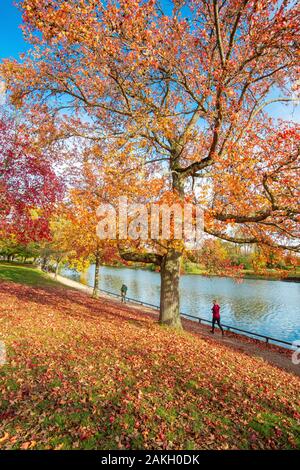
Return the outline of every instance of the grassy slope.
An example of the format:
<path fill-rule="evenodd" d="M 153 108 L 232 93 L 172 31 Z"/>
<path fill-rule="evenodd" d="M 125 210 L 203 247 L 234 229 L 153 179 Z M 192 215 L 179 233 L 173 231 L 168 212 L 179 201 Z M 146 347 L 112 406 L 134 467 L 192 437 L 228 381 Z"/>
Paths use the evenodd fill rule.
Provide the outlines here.
<path fill-rule="evenodd" d="M 0 285 L 0 338 L 7 344 L 8 363 L 0 368 L 0 448 L 64 449 L 75 448 L 123 449 L 130 448 L 171 449 L 300 448 L 300 430 L 299 379 L 255 359 L 203 340 L 186 332 L 178 333 L 161 327 L 144 314 L 105 300 L 93 300 L 76 291 L 56 286 L 35 270 L 14 266 L 0 265 L 0 275 L 4 281 Z M 12 282 L 21 280 L 23 284 Z"/>
<path fill-rule="evenodd" d="M 12 263 L 0 262 L 0 281 L 12 281 L 16 283 L 31 285 L 38 285 L 42 287 L 52 286 L 56 286 L 61 285 L 50 278 L 40 270 L 34 268 L 30 265 L 24 265 L 17 263 Z"/>

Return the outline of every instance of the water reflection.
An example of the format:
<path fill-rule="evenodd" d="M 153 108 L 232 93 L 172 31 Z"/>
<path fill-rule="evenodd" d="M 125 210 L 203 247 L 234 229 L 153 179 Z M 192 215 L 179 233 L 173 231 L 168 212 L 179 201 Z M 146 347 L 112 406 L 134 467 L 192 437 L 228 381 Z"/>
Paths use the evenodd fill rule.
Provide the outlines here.
<path fill-rule="evenodd" d="M 181 311 L 193 315 L 210 319 L 212 299 L 217 298 L 221 306 L 222 322 L 227 324 L 289 341 L 300 339 L 300 283 L 248 279 L 240 283 L 228 278 L 209 278 L 193 275 L 186 275 L 181 277 L 180 285 L 181 295 Z M 102 267 L 100 273 L 100 288 L 106 290 L 119 293 L 123 281 L 128 287 L 128 296 L 158 305 L 160 294 L 160 277 L 158 273 L 136 269 Z M 93 284 L 95 266 L 91 266 L 85 275 L 65 268 L 61 274 L 91 285 Z"/>

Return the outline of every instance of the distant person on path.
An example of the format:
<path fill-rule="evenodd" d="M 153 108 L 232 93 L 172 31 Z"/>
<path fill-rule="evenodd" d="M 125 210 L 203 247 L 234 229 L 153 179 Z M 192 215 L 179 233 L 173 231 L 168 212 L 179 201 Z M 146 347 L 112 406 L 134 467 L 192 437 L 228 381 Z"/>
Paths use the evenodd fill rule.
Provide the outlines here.
<path fill-rule="evenodd" d="M 215 299 L 213 302 L 212 312 L 213 316 L 212 321 L 212 328 L 211 333 L 214 334 L 215 324 L 216 322 L 222 332 L 222 336 L 224 336 L 224 331 L 221 325 L 220 320 L 220 307 Z"/>
<path fill-rule="evenodd" d="M 127 286 L 124 284 L 122 284 L 121 291 L 121 301 L 125 303 L 126 303 L 126 302 Z"/>

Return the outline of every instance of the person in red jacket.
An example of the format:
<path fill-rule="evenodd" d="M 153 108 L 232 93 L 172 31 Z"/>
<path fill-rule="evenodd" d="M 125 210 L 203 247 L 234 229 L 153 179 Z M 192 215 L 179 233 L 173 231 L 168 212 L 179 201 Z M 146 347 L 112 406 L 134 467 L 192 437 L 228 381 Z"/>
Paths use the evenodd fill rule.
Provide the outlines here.
<path fill-rule="evenodd" d="M 221 325 L 220 320 L 220 307 L 215 299 L 213 302 L 212 312 L 213 316 L 212 321 L 212 328 L 211 333 L 214 334 L 215 323 L 217 323 L 222 333 L 222 336 L 224 336 L 224 331 Z"/>

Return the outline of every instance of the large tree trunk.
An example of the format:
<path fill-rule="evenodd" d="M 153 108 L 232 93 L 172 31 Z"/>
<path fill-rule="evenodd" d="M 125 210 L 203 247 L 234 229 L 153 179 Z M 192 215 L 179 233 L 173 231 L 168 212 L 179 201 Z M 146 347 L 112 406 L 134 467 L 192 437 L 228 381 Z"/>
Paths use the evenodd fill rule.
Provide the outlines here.
<path fill-rule="evenodd" d="M 180 263 L 182 254 L 170 247 L 165 255 L 160 255 L 152 253 L 141 253 L 129 252 L 120 250 L 120 253 L 123 259 L 130 261 L 149 263 L 153 263 L 160 267 L 161 279 L 160 308 L 160 314 L 159 319 L 160 323 L 176 328 L 181 328 L 179 294 L 179 281 Z"/>
<path fill-rule="evenodd" d="M 176 252 L 173 248 L 168 250 L 167 254 L 163 258 L 161 266 L 161 283 L 160 306 L 160 315 L 159 319 L 160 323 L 168 325 L 177 328 L 181 328 L 180 310 L 179 291 L 179 280 L 181 253 Z"/>
<path fill-rule="evenodd" d="M 92 297 L 97 298 L 99 297 L 99 289 L 100 271 L 100 257 L 98 253 L 97 252 L 95 259 L 95 270 L 94 285 Z"/>

